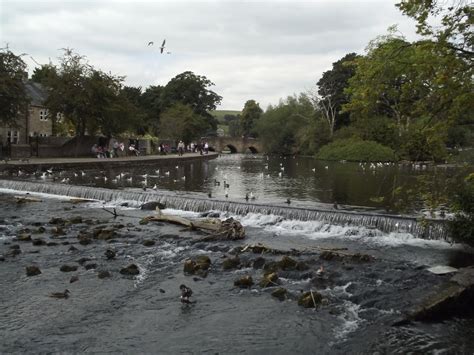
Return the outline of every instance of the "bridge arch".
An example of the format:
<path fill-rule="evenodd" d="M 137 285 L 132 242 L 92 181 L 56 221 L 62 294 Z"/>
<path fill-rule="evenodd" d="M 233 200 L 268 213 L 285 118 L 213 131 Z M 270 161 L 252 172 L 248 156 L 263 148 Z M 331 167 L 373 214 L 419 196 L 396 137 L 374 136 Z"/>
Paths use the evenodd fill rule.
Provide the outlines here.
<path fill-rule="evenodd" d="M 202 140 L 207 141 L 211 151 L 211 148 L 218 152 L 229 150 L 233 153 L 244 153 L 249 150 L 252 154 L 263 153 L 264 151 L 263 147 L 261 143 L 258 139 L 245 137 L 203 137 Z"/>

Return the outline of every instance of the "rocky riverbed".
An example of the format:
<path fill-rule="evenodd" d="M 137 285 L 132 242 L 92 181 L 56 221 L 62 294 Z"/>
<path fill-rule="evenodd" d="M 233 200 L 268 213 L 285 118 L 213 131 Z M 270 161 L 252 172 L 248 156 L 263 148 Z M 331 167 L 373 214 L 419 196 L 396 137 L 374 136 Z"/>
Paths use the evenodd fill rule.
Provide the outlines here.
<path fill-rule="evenodd" d="M 296 242 L 295 236 L 276 236 L 256 228 L 246 228 L 246 238 L 238 241 L 202 241 L 206 234 L 159 222 L 140 222 L 153 212 L 117 207 L 115 216 L 99 204 L 69 199 L 53 199 L 42 196 L 27 200 L 16 199 L 13 194 L 0 194 L 0 339 L 0 353 L 88 352 L 141 353 L 355 353 L 418 352 L 471 353 L 474 348 L 474 325 L 470 319 L 457 319 L 441 323 L 416 323 L 395 327 L 391 325 L 434 287 L 448 281 L 451 276 L 432 274 L 422 265 L 389 257 L 383 250 L 352 248 L 347 244 Z M 183 283 L 193 290 L 192 305 L 181 305 L 179 287 Z"/>

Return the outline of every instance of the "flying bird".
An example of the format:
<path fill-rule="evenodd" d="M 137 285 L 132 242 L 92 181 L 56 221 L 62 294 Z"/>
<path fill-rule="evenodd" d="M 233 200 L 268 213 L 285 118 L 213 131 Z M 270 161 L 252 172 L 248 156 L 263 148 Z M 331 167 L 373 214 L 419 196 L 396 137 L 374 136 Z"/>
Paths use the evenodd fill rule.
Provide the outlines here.
<path fill-rule="evenodd" d="M 152 41 L 151 40 L 148 44 L 148 46 L 152 45 L 155 43 Z"/>
<path fill-rule="evenodd" d="M 165 47 L 166 39 L 164 39 L 161 46 L 160 47 L 160 53 L 163 54 Z"/>

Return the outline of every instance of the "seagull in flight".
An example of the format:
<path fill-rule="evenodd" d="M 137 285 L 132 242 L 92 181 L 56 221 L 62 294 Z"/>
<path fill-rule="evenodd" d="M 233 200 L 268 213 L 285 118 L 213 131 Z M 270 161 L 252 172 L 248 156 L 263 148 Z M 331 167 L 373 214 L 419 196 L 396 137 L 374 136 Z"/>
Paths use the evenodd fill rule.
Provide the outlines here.
<path fill-rule="evenodd" d="M 148 46 L 152 45 L 155 43 L 152 41 L 151 40 L 148 44 Z"/>
<path fill-rule="evenodd" d="M 161 46 L 160 47 L 160 52 L 162 55 L 165 48 L 166 39 L 164 39 Z"/>

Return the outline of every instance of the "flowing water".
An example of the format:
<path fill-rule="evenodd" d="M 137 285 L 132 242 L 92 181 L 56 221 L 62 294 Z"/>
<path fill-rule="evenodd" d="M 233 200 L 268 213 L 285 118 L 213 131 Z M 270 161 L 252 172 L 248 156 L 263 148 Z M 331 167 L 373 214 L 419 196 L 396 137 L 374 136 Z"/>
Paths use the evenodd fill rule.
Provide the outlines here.
<path fill-rule="evenodd" d="M 474 352 L 474 325 L 472 320 L 457 318 L 440 323 L 416 323 L 402 327 L 391 326 L 403 313 L 449 277 L 431 274 L 425 269 L 437 265 L 462 266 L 467 247 L 446 241 L 446 231 L 437 214 L 428 214 L 423 200 L 417 193 L 436 187 L 446 192 L 456 171 L 419 166 L 364 165 L 345 163 L 323 163 L 304 158 L 228 155 L 212 161 L 165 167 L 131 167 L 127 170 L 41 171 L 31 177 L 21 171 L 0 181 L 0 228 L 1 254 L 6 254 L 15 237 L 27 228 L 47 227 L 50 217 L 76 215 L 122 225 L 114 244 L 102 243 L 81 247 L 75 252 L 67 251 L 84 225 L 66 227 L 63 244 L 48 248 L 21 245 L 21 270 L 8 258 L 0 265 L 1 299 L 0 352 L 62 352 L 231 353 L 417 353 L 449 354 Z M 194 234 L 173 226 L 138 225 L 138 218 L 151 214 L 136 208 L 146 201 L 161 201 L 167 205 L 166 212 L 196 218 L 202 212 L 214 210 L 223 218 L 235 217 L 246 227 L 247 243 L 262 243 L 280 250 L 300 250 L 299 258 L 315 269 L 324 264 L 328 278 L 316 279 L 308 272 L 282 272 L 279 281 L 294 296 L 302 290 L 317 289 L 330 303 L 317 311 L 300 308 L 294 300 L 279 302 L 270 296 L 270 291 L 256 286 L 249 290 L 233 288 L 233 279 L 248 273 L 258 281 L 261 271 L 246 266 L 231 272 L 221 271 L 222 258 L 238 243 L 191 243 Z M 66 276 L 57 271 L 60 264 L 76 262 L 82 256 L 87 256 L 100 267 L 112 270 L 113 277 L 106 288 L 91 270 L 79 272 L 80 282 L 66 285 L 73 295 L 66 301 L 48 299 L 47 292 L 65 289 Z M 209 254 L 214 265 L 206 279 L 193 279 L 182 274 L 182 261 L 197 254 Z M 319 260 L 319 252 L 326 248 L 369 254 L 376 259 L 371 263 L 361 263 Z M 178 285 L 183 282 L 192 287 L 198 304 L 182 308 L 176 300 Z M 126 260 L 136 263 L 141 271 L 140 276 L 130 280 L 114 273 Z M 44 200 L 40 204 L 11 205 L 9 196 L 29 192 Z M 43 273 L 37 279 L 24 277 L 24 266 L 40 262 Z M 103 251 L 112 245 L 119 253 L 118 261 L 104 262 Z M 70 207 L 66 197 L 92 198 L 97 201 Z M 406 193 L 394 194 L 394 190 L 410 190 L 412 194 L 403 204 L 395 202 Z M 116 208 L 120 216 L 115 221 L 104 209 Z M 428 227 L 419 220 L 419 216 L 436 217 Z M 154 237 L 156 245 L 145 248 L 140 241 Z M 242 254 L 250 263 L 254 257 Z"/>

